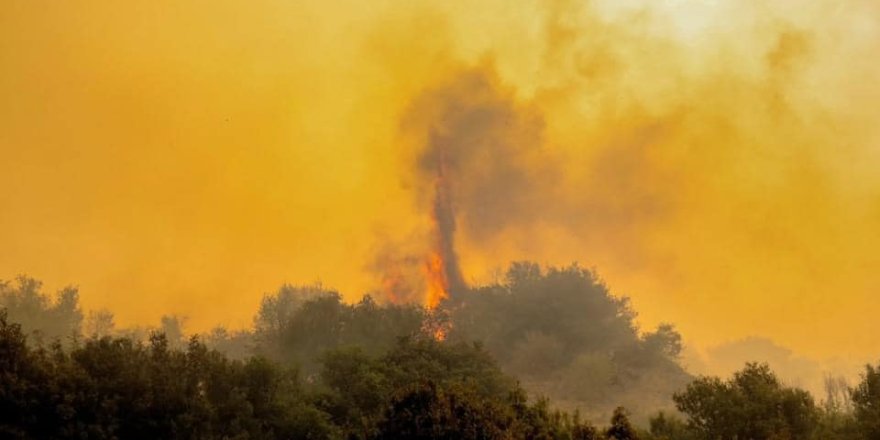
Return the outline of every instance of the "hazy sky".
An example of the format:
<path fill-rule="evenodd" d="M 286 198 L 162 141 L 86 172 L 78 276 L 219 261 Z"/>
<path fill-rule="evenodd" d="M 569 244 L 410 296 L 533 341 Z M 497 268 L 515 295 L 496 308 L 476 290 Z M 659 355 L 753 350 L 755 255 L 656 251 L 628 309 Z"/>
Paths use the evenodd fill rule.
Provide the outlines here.
<path fill-rule="evenodd" d="M 459 252 L 466 280 L 485 283 L 510 260 L 528 259 L 548 264 L 580 263 L 597 269 L 616 294 L 629 295 L 646 328 L 665 320 L 676 324 L 688 340 L 704 347 L 755 334 L 813 356 L 880 357 L 880 300 L 880 81 L 880 10 L 873 1 L 507 1 L 58 1 L 6 0 L 0 14 L 0 280 L 24 273 L 44 280 L 50 289 L 79 284 L 85 308 L 110 308 L 120 324 L 155 323 L 164 312 L 187 314 L 193 330 L 215 324 L 248 325 L 262 295 L 284 283 L 324 282 L 353 299 L 381 285 L 382 253 L 418 251 L 429 218 L 425 203 L 426 184 L 415 163 L 426 137 L 445 130 L 494 144 L 469 156 L 459 184 Z M 506 122 L 448 121 L 457 108 L 494 109 Z M 510 162 L 505 174 L 482 172 L 502 159 Z"/>

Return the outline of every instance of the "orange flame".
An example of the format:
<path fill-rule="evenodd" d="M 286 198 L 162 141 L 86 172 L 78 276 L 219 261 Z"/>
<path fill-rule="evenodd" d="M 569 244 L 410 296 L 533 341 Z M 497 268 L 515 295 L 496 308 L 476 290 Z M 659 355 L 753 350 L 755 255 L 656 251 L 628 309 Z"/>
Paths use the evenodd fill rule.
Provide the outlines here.
<path fill-rule="evenodd" d="M 429 254 L 425 266 L 425 278 L 427 283 L 425 300 L 427 308 L 432 310 L 436 308 L 442 300 L 448 298 L 448 285 L 444 271 L 444 263 L 441 254 L 435 251 Z"/>
<path fill-rule="evenodd" d="M 446 329 L 442 327 L 438 327 L 438 328 L 434 330 L 433 336 L 435 340 L 439 341 L 443 341 L 446 339 L 446 335 L 447 331 Z"/>

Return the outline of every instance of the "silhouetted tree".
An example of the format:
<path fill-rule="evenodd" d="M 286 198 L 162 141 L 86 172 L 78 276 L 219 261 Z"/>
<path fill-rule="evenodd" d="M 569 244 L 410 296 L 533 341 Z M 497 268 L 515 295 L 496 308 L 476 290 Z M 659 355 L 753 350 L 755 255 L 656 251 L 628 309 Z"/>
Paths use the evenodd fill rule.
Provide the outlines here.
<path fill-rule="evenodd" d="M 58 291 L 53 299 L 42 292 L 42 283 L 35 279 L 24 276 L 18 276 L 15 284 L 8 282 L 0 282 L 0 307 L 5 308 L 8 313 L 9 319 L 21 325 L 22 331 L 31 336 L 32 342 L 48 344 L 57 339 L 65 344 L 80 334 L 83 315 L 78 303 L 78 290 L 74 287 L 66 287 Z"/>
<path fill-rule="evenodd" d="M 444 390 L 438 388 L 435 384 L 428 382 L 401 393 L 392 400 L 390 405 L 378 427 L 377 438 L 386 439 L 463 440 L 483 439 L 488 440 L 509 438 L 507 430 L 510 419 L 501 405 L 466 390 L 454 387 Z"/>
<path fill-rule="evenodd" d="M 606 430 L 606 434 L 609 439 L 620 440 L 638 440 L 639 438 L 637 432 L 628 419 L 624 408 L 618 406 L 614 411 L 609 428 Z"/>
<path fill-rule="evenodd" d="M 671 325 L 664 324 L 640 337 L 634 321 L 634 314 L 626 297 L 615 297 L 594 272 L 576 266 L 543 268 L 532 262 L 511 263 L 503 282 L 462 292 L 442 304 L 450 319 L 449 340 L 481 341 L 506 371 L 521 378 L 527 388 L 561 399 L 577 401 L 594 408 L 610 411 L 622 402 L 656 409 L 655 405 L 673 406 L 669 396 L 692 379 L 677 362 L 681 349 L 681 337 Z"/>
<path fill-rule="evenodd" d="M 812 398 L 806 391 L 783 386 L 767 365 L 750 363 L 743 370 L 736 372 L 731 380 L 722 382 L 719 378 L 703 377 L 691 383 L 684 392 L 675 394 L 673 398 L 679 410 L 687 415 L 688 427 L 698 439 L 727 440 L 745 439 L 764 440 L 783 438 L 795 440 L 809 438 L 817 427 L 818 413 Z"/>
<path fill-rule="evenodd" d="M 867 365 L 859 383 L 852 390 L 852 401 L 854 409 L 854 414 L 858 429 L 862 436 L 867 439 L 876 439 L 880 438 L 880 367 L 875 367 L 871 365 Z"/>
<path fill-rule="evenodd" d="M 649 438 L 652 440 L 688 440 L 694 438 L 692 432 L 688 430 L 687 425 L 679 418 L 661 411 L 654 417 L 650 418 L 650 434 Z"/>
<path fill-rule="evenodd" d="M 154 334 L 148 346 L 122 338 L 91 338 L 67 353 L 56 343 L 50 350 L 29 348 L 19 325 L 7 322 L 7 315 L 4 310 L 0 315 L 0 437 L 30 439 L 75 438 L 114 439 L 202 439 L 245 438 L 257 439 L 300 438 L 327 439 L 335 437 L 337 431 L 329 422 L 329 417 L 312 404 L 299 382 L 295 371 L 283 369 L 261 358 L 252 358 L 244 362 L 230 361 L 193 339 L 184 351 L 170 348 L 164 334 Z"/>
<path fill-rule="evenodd" d="M 379 306 L 368 296 L 356 304 L 345 304 L 338 293 L 318 286 L 295 287 L 285 285 L 275 294 L 264 298 L 256 318 L 254 339 L 256 352 L 277 360 L 298 363 L 308 375 L 318 370 L 318 360 L 325 351 L 341 347 L 356 346 L 371 354 L 382 353 L 392 346 L 399 337 L 421 334 L 425 318 L 425 310 L 413 305 L 393 305 Z"/>

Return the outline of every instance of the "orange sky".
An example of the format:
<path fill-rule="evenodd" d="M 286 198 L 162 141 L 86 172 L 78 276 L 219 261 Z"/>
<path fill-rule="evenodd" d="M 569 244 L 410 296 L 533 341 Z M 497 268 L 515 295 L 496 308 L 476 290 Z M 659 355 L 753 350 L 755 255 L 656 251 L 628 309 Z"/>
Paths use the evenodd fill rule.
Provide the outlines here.
<path fill-rule="evenodd" d="M 285 283 L 323 282 L 354 298 L 379 286 L 375 264 L 380 249 L 417 246 L 429 219 L 414 159 L 437 106 L 456 97 L 467 74 L 486 80 L 487 97 L 518 117 L 510 132 L 491 133 L 516 152 L 517 165 L 529 176 L 529 200 L 494 229 L 466 210 L 457 245 L 467 280 L 480 282 L 513 259 L 596 267 L 615 293 L 629 295 L 646 328 L 670 320 L 698 347 L 757 334 L 809 355 L 877 358 L 880 275 L 880 121 L 877 53 L 880 48 L 880 10 L 872 1 L 765 2 L 753 1 L 503 1 L 371 2 L 277 1 L 147 2 L 11 0 L 0 15 L 0 280 L 24 273 L 44 280 L 49 288 L 79 284 L 84 307 L 112 309 L 119 324 L 154 323 L 168 311 L 188 315 L 193 330 L 214 324 L 247 325 L 263 293 Z"/>

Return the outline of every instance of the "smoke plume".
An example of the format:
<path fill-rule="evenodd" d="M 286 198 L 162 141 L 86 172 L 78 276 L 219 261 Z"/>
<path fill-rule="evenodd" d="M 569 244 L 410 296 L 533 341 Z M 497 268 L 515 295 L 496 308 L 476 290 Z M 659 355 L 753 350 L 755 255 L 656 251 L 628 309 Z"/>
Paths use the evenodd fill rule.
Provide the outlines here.
<path fill-rule="evenodd" d="M 457 254 L 457 238 L 461 231 L 476 239 L 490 240 L 512 225 L 520 226 L 538 220 L 540 210 L 534 208 L 539 202 L 536 181 L 545 186 L 554 180 L 549 167 L 535 166 L 543 162 L 536 157 L 541 154 L 543 121 L 534 110 L 519 103 L 511 90 L 503 86 L 489 62 L 480 66 L 456 72 L 440 84 L 427 90 L 414 99 L 402 120 L 402 134 L 408 144 L 414 146 L 418 185 L 417 204 L 431 217 L 428 234 L 431 245 L 428 260 L 428 285 L 432 274 L 431 266 L 438 265 L 443 286 L 452 294 L 462 290 L 466 285 Z M 436 303 L 429 297 L 428 304 Z"/>
<path fill-rule="evenodd" d="M 438 294 L 490 281 L 494 270 L 521 259 L 562 266 L 573 261 L 595 267 L 616 293 L 629 295 L 646 329 L 668 319 L 704 347 L 756 333 L 816 358 L 842 352 L 873 356 L 879 340 L 872 317 L 880 313 L 874 267 L 880 267 L 880 181 L 878 53 L 880 14 L 876 1 L 704 1 L 532 0 L 512 4 L 503 0 L 374 2 L 301 0 L 206 7 L 200 3 L 100 4 L 83 14 L 77 4 L 60 5 L 49 13 L 39 3 L 23 2 L 0 16 L 5 65 L 0 74 L 0 137 L 0 201 L 6 209 L 0 219 L 0 277 L 40 273 L 51 287 L 78 282 L 87 307 L 114 309 L 119 326 L 145 324 L 169 312 L 192 316 L 191 327 L 202 330 L 218 320 L 245 327 L 263 292 L 282 282 L 322 280 L 354 299 L 368 289 L 382 290 L 389 301 L 424 301 L 428 285 Z"/>

